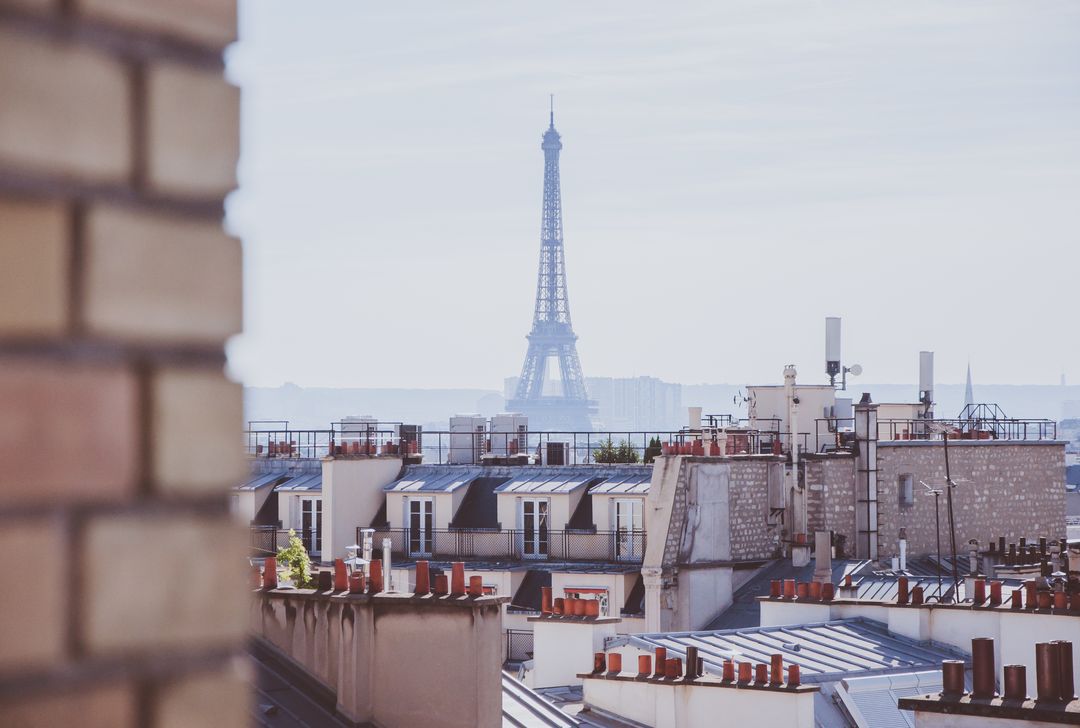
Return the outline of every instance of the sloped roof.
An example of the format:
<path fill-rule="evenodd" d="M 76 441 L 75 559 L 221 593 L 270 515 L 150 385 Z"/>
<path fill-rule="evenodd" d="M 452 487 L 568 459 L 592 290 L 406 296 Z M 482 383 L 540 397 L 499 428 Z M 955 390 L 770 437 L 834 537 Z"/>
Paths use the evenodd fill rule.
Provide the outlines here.
<path fill-rule="evenodd" d="M 836 686 L 836 694 L 847 710 L 860 724 L 882 728 L 915 728 L 915 719 L 912 711 L 903 711 L 898 708 L 898 698 L 938 692 L 942 689 L 942 672 L 935 670 L 888 675 L 846 678 Z"/>
<path fill-rule="evenodd" d="M 590 494 L 623 495 L 647 495 L 652 474 L 651 468 L 638 471 L 615 474 L 596 484 L 589 489 Z"/>
<path fill-rule="evenodd" d="M 322 487 L 322 471 L 315 473 L 301 473 L 294 476 L 278 485 L 275 489 L 277 491 L 321 491 Z"/>
<path fill-rule="evenodd" d="M 236 487 L 237 490 L 248 491 L 257 490 L 267 486 L 275 484 L 277 481 L 287 477 L 288 473 L 283 471 L 263 473 L 253 475 L 251 479 Z"/>
<path fill-rule="evenodd" d="M 402 477 L 384 487 L 384 491 L 391 492 L 452 492 L 467 485 L 484 473 L 483 469 L 473 466 L 435 465 L 417 465 L 407 467 Z"/>
<path fill-rule="evenodd" d="M 504 671 L 502 677 L 502 704 L 503 726 L 509 726 L 525 728 L 577 728 L 582 723 L 558 709 L 555 705 Z"/>
<path fill-rule="evenodd" d="M 713 631 L 658 633 L 621 636 L 609 641 L 608 648 L 629 644 L 648 651 L 664 646 L 670 655 L 685 656 L 687 646 L 696 646 L 708 672 L 720 675 L 724 659 L 768 663 L 772 654 L 782 654 L 786 664 L 799 664 L 803 681 L 810 683 L 830 681 L 849 676 L 939 668 L 943 659 L 966 659 L 965 654 L 955 649 L 917 641 L 891 633 L 884 624 L 863 618 L 857 618 L 810 624 Z"/>
<path fill-rule="evenodd" d="M 496 493 L 537 494 L 551 494 L 570 493 L 603 476 L 593 468 L 559 467 L 560 468 L 525 469 L 513 475 L 509 481 L 496 488 Z"/>

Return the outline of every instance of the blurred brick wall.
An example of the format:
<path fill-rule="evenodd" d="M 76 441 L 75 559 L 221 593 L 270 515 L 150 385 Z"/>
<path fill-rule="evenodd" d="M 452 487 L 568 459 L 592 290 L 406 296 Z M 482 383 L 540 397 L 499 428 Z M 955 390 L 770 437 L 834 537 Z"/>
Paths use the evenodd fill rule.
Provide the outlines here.
<path fill-rule="evenodd" d="M 248 687 L 236 660 L 247 626 L 243 535 L 227 516 L 227 488 L 241 478 L 241 389 L 224 378 L 223 342 L 241 328 L 241 245 L 222 231 L 223 198 L 236 182 L 239 92 L 222 79 L 222 50 L 236 36 L 235 2 L 208 0 L 0 0 L 0 559 L 0 726 L 241 726 L 249 721 Z"/>

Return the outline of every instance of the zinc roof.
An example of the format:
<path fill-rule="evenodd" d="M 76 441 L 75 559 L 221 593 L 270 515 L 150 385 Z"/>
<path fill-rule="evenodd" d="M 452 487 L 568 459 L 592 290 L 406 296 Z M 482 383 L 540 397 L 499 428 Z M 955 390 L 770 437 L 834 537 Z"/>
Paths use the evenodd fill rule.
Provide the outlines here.
<path fill-rule="evenodd" d="M 384 487 L 384 491 L 391 492 L 452 492 L 470 483 L 485 472 L 480 467 L 466 466 L 440 465 L 408 466 L 401 478 Z"/>
<path fill-rule="evenodd" d="M 524 469 L 509 480 L 495 489 L 495 493 L 547 494 L 570 493 L 584 486 L 602 476 L 593 469 L 566 467 L 547 469 Z"/>
<path fill-rule="evenodd" d="M 287 472 L 278 471 L 274 472 L 264 473 L 253 475 L 251 479 L 240 485 L 235 489 L 247 491 L 257 490 L 263 487 L 274 484 L 279 480 L 287 476 Z"/>
<path fill-rule="evenodd" d="M 610 476 L 590 488 L 590 494 L 631 495 L 647 495 L 651 479 L 651 469 L 640 472 L 623 473 Z"/>
<path fill-rule="evenodd" d="M 322 471 L 314 473 L 300 473 L 278 485 L 275 490 L 278 491 L 321 491 L 322 481 Z"/>
<path fill-rule="evenodd" d="M 786 664 L 799 664 L 803 682 L 826 682 L 849 676 L 939 668 L 943 659 L 965 659 L 964 652 L 930 643 L 923 643 L 889 632 L 884 624 L 863 618 L 855 618 L 810 624 L 713 631 L 641 634 L 617 637 L 608 643 L 608 648 L 628 644 L 649 651 L 664 646 L 670 654 L 685 656 L 687 646 L 696 646 L 706 665 L 706 672 L 721 674 L 724 659 L 768 663 L 772 654 L 782 654 Z"/>

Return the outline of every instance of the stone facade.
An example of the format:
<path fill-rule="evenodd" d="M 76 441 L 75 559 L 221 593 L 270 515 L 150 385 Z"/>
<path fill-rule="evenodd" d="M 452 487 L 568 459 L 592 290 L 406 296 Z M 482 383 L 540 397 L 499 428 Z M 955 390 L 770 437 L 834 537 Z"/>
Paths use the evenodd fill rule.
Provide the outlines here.
<path fill-rule="evenodd" d="M 731 559 L 736 561 L 766 559 L 771 558 L 776 554 L 780 537 L 780 526 L 769 526 L 768 489 L 770 467 L 783 467 L 778 457 L 733 458 L 730 467 L 729 490 L 729 520 Z"/>
<path fill-rule="evenodd" d="M 1022 536 L 1060 538 L 1065 536 L 1064 442 L 949 441 L 950 471 L 956 486 L 954 493 L 957 551 L 966 553 L 968 539 L 978 539 L 983 549 L 991 539 L 1003 536 L 1012 543 Z M 906 527 L 909 553 L 914 555 L 936 553 L 934 498 L 919 482 L 941 488 L 945 480 L 944 449 L 941 442 L 892 441 L 878 443 L 879 558 L 898 556 L 898 531 Z M 914 476 L 914 503 L 909 506 L 900 506 L 898 491 L 899 477 L 907 472 Z M 942 551 L 949 552 L 946 501 L 941 495 Z"/>
<path fill-rule="evenodd" d="M 243 424 L 241 387 L 225 379 L 223 343 L 241 327 L 241 245 L 222 230 L 225 195 L 235 186 L 240 92 L 223 79 L 222 53 L 237 31 L 233 0 L 0 0 L 0 433 L 0 547 L 18 576 L 0 597 L 0 726 L 230 726 L 250 723 L 249 683 L 234 667 L 246 639 L 247 552 L 244 535 L 227 515 L 227 492 L 244 470 L 238 437 Z"/>
<path fill-rule="evenodd" d="M 855 458 L 849 454 L 831 455 L 809 455 L 802 458 L 805 465 L 804 481 L 807 491 L 808 530 L 810 534 L 822 530 L 832 531 L 839 537 L 837 545 L 843 544 L 842 553 L 846 555 L 854 551 L 853 535 L 855 531 L 855 502 L 853 494 L 853 486 L 856 473 Z"/>

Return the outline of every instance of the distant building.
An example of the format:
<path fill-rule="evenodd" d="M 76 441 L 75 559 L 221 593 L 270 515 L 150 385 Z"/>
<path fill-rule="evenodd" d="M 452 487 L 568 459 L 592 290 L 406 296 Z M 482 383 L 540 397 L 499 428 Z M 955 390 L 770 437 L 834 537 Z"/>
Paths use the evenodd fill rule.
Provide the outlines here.
<path fill-rule="evenodd" d="M 685 416 L 681 384 L 666 382 L 650 375 L 624 378 L 606 377 L 589 377 L 585 380 L 590 397 L 597 404 L 596 429 L 603 431 L 623 431 L 648 432 L 679 429 L 684 424 Z M 505 377 L 503 390 L 505 399 L 513 399 L 521 377 Z"/>

